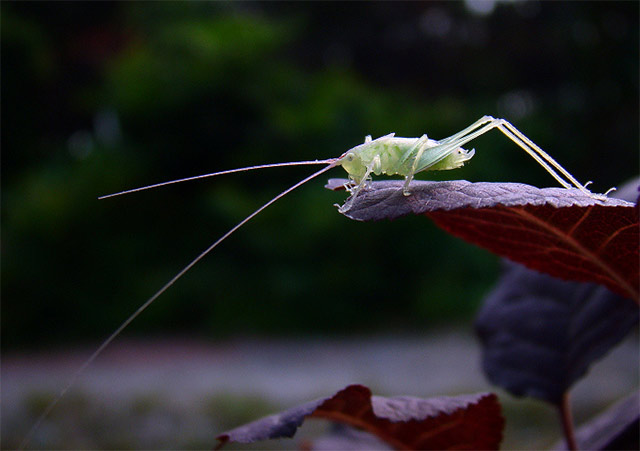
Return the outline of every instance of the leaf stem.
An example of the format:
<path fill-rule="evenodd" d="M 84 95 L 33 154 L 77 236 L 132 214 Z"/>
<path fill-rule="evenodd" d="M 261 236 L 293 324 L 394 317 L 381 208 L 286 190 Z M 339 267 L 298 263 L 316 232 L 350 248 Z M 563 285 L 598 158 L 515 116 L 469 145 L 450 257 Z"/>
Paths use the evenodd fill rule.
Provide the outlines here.
<path fill-rule="evenodd" d="M 561 402 L 558 406 L 563 428 L 564 435 L 567 443 L 567 449 L 572 451 L 576 451 L 578 449 L 576 440 L 575 435 L 574 427 L 571 410 L 569 393 L 568 391 L 563 394 Z"/>

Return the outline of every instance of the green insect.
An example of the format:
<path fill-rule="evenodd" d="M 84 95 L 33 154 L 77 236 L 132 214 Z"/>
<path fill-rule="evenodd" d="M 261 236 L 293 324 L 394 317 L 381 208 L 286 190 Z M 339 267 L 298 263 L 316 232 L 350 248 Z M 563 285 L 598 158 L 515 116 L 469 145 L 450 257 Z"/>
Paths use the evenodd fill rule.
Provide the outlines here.
<path fill-rule="evenodd" d="M 499 130 L 526 152 L 542 166 L 566 189 L 575 188 L 590 196 L 603 199 L 609 191 L 603 195 L 591 193 L 586 187 L 589 183 L 582 185 L 554 159 L 505 119 L 497 119 L 490 116 L 484 116 L 467 128 L 447 138 L 440 140 L 429 139 L 426 134 L 419 138 L 401 138 L 392 133 L 373 140 L 371 136 L 367 136 L 364 143 L 350 149 L 337 158 L 331 159 L 278 163 L 253 166 L 217 172 L 165 182 L 128 190 L 100 197 L 104 199 L 176 183 L 238 172 L 275 167 L 307 165 L 327 165 L 326 167 L 297 183 L 272 199 L 249 216 L 236 227 L 239 227 L 269 205 L 298 187 L 334 167 L 341 166 L 346 170 L 352 183 L 347 187 L 351 195 L 348 201 L 340 208 L 341 212 L 347 211 L 372 175 L 400 175 L 406 177 L 402 192 L 406 195 L 410 194 L 409 185 L 416 173 L 431 170 L 446 170 L 459 168 L 475 154 L 475 150 L 466 151 L 461 146 L 495 128 Z"/>
<path fill-rule="evenodd" d="M 595 198 L 604 199 L 610 190 L 604 194 L 594 194 L 578 181 L 549 155 L 506 120 L 485 116 L 463 130 L 442 140 L 429 139 L 426 134 L 418 138 L 401 138 L 392 133 L 373 140 L 371 136 L 367 136 L 364 143 L 350 149 L 337 158 L 331 159 L 278 163 L 253 166 L 217 172 L 160 183 L 124 191 L 100 197 L 104 199 L 176 183 L 232 173 L 275 167 L 307 165 L 325 165 L 325 167 L 300 181 L 280 193 L 250 214 L 227 232 L 195 258 L 147 300 L 114 331 L 82 365 L 59 395 L 52 401 L 33 427 L 23 443 L 24 448 L 39 425 L 64 395 L 74 384 L 78 377 L 123 330 L 152 303 L 197 263 L 242 226 L 272 204 L 292 191 L 334 167 L 341 166 L 348 172 L 350 182 L 346 187 L 350 193 L 350 198 L 338 209 L 342 212 L 348 211 L 359 194 L 367 185 L 373 175 L 400 175 L 406 177 L 402 192 L 407 196 L 411 195 L 410 185 L 414 175 L 420 172 L 432 170 L 446 170 L 459 168 L 474 156 L 475 151 L 462 149 L 463 145 L 495 128 L 499 130 L 543 166 L 565 189 L 576 188 L 586 194 Z"/>

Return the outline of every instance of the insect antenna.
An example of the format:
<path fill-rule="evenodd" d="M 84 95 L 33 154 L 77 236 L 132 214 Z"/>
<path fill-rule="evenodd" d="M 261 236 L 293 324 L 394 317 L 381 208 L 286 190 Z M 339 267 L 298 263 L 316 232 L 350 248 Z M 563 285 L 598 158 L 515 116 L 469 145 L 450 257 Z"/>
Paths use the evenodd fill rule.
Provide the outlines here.
<path fill-rule="evenodd" d="M 163 182 L 123 191 L 98 197 L 99 200 L 118 196 L 155 188 L 172 184 L 201 179 L 216 176 L 248 171 L 259 169 L 289 166 L 329 164 L 334 163 L 337 159 L 328 159 L 326 160 L 315 160 L 291 162 L 277 163 L 258 165 L 239 168 L 211 173 L 179 179 Z"/>
<path fill-rule="evenodd" d="M 18 448 L 24 450 L 42 423 L 48 416 L 58 403 L 73 386 L 82 374 L 115 338 L 134 320 L 144 311 L 160 296 L 209 253 L 245 224 L 265 209 L 294 190 L 329 170 L 338 165 L 338 158 L 320 161 L 298 162 L 281 163 L 248 167 L 225 171 L 173 181 L 126 191 L 103 197 L 111 197 L 118 195 L 173 183 L 200 178 L 268 167 L 314 164 L 327 164 L 327 166 L 296 183 L 283 191 L 258 208 L 233 227 L 190 262 L 136 310 L 111 334 L 99 346 L 83 363 L 60 392 L 48 405 L 29 431 Z"/>

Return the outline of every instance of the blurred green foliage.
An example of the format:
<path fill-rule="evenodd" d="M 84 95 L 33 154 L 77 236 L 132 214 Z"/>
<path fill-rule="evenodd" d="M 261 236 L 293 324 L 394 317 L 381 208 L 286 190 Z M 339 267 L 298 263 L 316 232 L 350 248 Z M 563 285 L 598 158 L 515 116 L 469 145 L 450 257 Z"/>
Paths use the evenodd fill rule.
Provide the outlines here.
<path fill-rule="evenodd" d="M 150 183 L 253 164 L 332 157 L 361 142 L 366 134 L 446 137 L 486 114 L 508 118 L 582 180 L 594 179 L 594 190 L 601 192 L 638 173 L 638 2 L 577 3 L 533 2 L 498 3 L 491 14 L 478 15 L 461 3 L 273 3 L 227 2 L 2 3 L 2 8 L 2 344 L 4 348 L 104 337 L 197 254 L 255 208 L 312 171 L 308 168 L 273 169 L 170 187 L 98 202 L 96 196 Z M 184 332 L 222 336 L 241 333 L 316 333 L 420 330 L 441 321 L 468 320 L 498 273 L 496 257 L 446 235 L 424 218 L 407 218 L 390 223 L 354 223 L 339 215 L 333 206 L 345 197 L 322 189 L 324 179 L 313 181 L 260 215 L 179 281 L 130 327 L 128 334 Z M 524 182 L 546 187 L 555 183 L 528 157 L 495 131 L 473 143 L 478 155 L 462 170 L 425 177 Z"/>

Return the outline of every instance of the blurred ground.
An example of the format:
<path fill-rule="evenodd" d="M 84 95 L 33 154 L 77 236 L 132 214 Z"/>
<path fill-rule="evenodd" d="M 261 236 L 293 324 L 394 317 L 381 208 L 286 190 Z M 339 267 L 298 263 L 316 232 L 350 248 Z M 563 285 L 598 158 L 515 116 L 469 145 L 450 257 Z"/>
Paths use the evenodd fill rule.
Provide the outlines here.
<path fill-rule="evenodd" d="M 314 398 L 330 396 L 348 384 L 359 383 L 369 386 L 376 394 L 391 396 L 404 394 L 425 397 L 447 394 L 451 395 L 492 390 L 481 373 L 479 344 L 466 330 L 441 330 L 428 336 L 387 336 L 340 339 L 336 338 L 272 339 L 245 338 L 213 343 L 192 338 L 134 341 L 122 340 L 111 347 L 85 373 L 78 384 L 62 401 L 34 437 L 32 447 L 61 448 L 212 448 L 217 434 L 264 415 Z M 2 364 L 2 448 L 16 447 L 49 398 L 61 389 L 93 349 L 87 347 L 34 354 L 4 355 Z M 634 334 L 602 361 L 573 390 L 573 404 L 577 422 L 581 422 L 638 386 L 638 339 Z M 507 422 L 503 448 L 508 449 L 542 448 L 550 445 L 561 435 L 554 410 L 541 402 L 516 399 L 498 390 Z M 258 444 L 252 448 L 293 448 L 297 442 L 278 441 Z M 322 427 L 319 421 L 312 421 L 295 438 Z"/>

